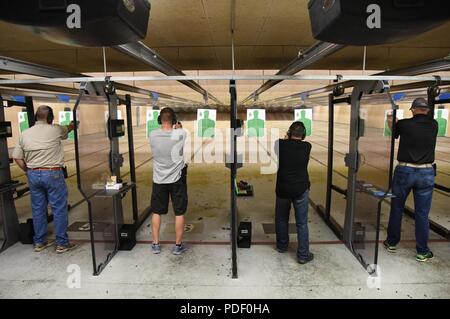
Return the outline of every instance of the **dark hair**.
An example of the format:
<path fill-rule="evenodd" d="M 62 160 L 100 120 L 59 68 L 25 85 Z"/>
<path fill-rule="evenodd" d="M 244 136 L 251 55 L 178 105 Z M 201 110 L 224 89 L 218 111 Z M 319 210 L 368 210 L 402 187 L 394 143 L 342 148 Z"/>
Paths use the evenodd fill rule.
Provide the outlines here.
<path fill-rule="evenodd" d="M 169 122 L 173 123 L 173 122 L 175 118 L 175 113 L 173 109 L 168 107 L 167 107 L 162 110 L 161 110 L 160 114 L 161 122 Z"/>
<path fill-rule="evenodd" d="M 306 129 L 304 125 L 301 121 L 297 121 L 292 123 L 289 129 L 289 137 L 301 138 L 305 138 L 306 133 Z"/>

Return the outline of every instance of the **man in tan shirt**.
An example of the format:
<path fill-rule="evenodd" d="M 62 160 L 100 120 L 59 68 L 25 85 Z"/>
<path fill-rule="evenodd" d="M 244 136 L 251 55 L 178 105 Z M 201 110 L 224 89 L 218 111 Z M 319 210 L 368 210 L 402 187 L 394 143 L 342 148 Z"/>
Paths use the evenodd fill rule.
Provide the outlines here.
<path fill-rule="evenodd" d="M 68 212 L 67 205 L 68 193 L 63 171 L 64 161 L 64 150 L 62 140 L 67 139 L 68 135 L 73 129 L 73 122 L 68 126 L 61 126 L 53 123 L 54 117 L 52 108 L 44 105 L 39 107 L 36 113 L 36 124 L 22 133 L 13 153 L 13 157 L 18 166 L 27 173 L 28 181 L 30 190 L 34 233 L 34 251 L 41 252 L 55 242 L 47 240 L 47 208 L 49 203 L 52 210 L 57 243 L 56 252 L 63 253 L 77 247 L 69 241 L 67 233 L 68 221 Z"/>

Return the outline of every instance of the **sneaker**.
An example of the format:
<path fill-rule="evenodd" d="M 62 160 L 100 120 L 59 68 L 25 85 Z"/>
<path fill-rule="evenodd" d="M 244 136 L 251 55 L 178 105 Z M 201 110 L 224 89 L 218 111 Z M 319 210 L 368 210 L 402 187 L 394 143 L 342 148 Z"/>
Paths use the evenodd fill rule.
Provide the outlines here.
<path fill-rule="evenodd" d="M 180 255 L 186 251 L 188 250 L 185 244 L 183 243 L 180 245 L 175 245 L 175 246 L 172 252 L 175 255 Z"/>
<path fill-rule="evenodd" d="M 390 245 L 388 241 L 386 239 L 383 243 L 384 246 L 387 251 L 391 253 L 396 253 L 397 251 L 397 247 L 395 246 Z"/>
<path fill-rule="evenodd" d="M 288 252 L 288 249 L 284 249 L 276 247 L 276 250 L 280 253 L 284 253 Z"/>
<path fill-rule="evenodd" d="M 160 244 L 153 244 L 151 245 L 152 251 L 152 253 L 155 254 L 160 254 L 161 252 L 161 248 Z"/>
<path fill-rule="evenodd" d="M 309 256 L 305 259 L 298 259 L 298 263 L 303 264 L 305 264 L 313 260 L 314 259 L 314 255 L 313 253 L 309 253 Z"/>
<path fill-rule="evenodd" d="M 34 247 L 34 251 L 36 252 L 40 252 L 53 245 L 55 241 L 56 240 L 50 240 L 45 243 L 39 244 L 35 244 Z"/>
<path fill-rule="evenodd" d="M 70 243 L 66 245 L 58 245 L 56 248 L 56 252 L 57 254 L 61 254 L 69 251 L 74 249 L 79 246 L 78 245 L 73 243 Z"/>
<path fill-rule="evenodd" d="M 434 256 L 432 252 L 430 251 L 424 254 L 421 254 L 419 252 L 416 256 L 416 260 L 420 262 L 425 262 L 433 258 L 434 258 Z"/>

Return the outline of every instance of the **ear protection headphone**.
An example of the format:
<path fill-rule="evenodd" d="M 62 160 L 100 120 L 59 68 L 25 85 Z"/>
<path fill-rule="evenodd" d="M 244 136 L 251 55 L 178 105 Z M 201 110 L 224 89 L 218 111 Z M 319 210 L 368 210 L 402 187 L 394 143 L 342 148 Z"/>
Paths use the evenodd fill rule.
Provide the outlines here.
<path fill-rule="evenodd" d="M 176 115 L 176 114 L 172 108 L 168 107 L 163 109 L 163 110 L 167 110 L 171 113 L 172 117 L 172 125 L 174 125 L 178 123 L 178 121 Z M 161 116 L 162 115 L 159 115 L 157 120 L 159 125 L 162 125 Z"/>
<path fill-rule="evenodd" d="M 303 122 L 299 121 L 295 121 L 297 122 L 292 123 L 287 133 L 289 139 L 291 139 L 292 135 L 292 132 L 291 132 L 294 126 L 300 125 L 303 129 L 303 133 L 301 138 L 304 139 L 306 138 L 306 128 Z"/>
<path fill-rule="evenodd" d="M 52 123 L 54 119 L 54 115 L 53 110 L 51 107 L 48 107 L 47 123 L 50 124 Z"/>

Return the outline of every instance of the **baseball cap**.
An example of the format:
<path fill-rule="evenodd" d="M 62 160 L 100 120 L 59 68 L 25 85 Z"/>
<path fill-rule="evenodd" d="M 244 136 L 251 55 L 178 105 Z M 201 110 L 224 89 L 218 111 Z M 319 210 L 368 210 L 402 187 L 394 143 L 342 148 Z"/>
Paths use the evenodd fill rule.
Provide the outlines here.
<path fill-rule="evenodd" d="M 426 99 L 422 98 L 416 98 L 413 102 L 411 106 L 411 109 L 418 108 L 430 108 Z"/>

